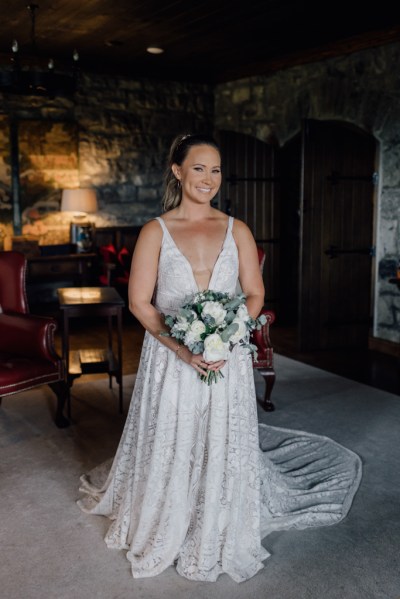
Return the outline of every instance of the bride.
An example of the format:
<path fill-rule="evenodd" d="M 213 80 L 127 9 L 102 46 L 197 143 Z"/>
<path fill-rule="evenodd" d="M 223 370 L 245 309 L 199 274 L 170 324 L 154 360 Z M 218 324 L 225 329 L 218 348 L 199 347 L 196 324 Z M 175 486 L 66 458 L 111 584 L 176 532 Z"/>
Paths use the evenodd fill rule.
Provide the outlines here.
<path fill-rule="evenodd" d="M 175 139 L 170 150 L 163 215 L 147 223 L 142 229 L 133 255 L 129 287 L 129 308 L 146 330 L 135 386 L 122 438 L 107 478 L 101 488 L 94 485 L 89 476 L 81 477 L 84 496 L 78 503 L 84 511 L 109 517 L 113 521 L 104 539 L 110 548 L 126 549 L 133 577 L 153 577 L 175 563 L 179 574 L 191 580 L 214 581 L 223 572 L 239 583 L 255 575 L 269 555 L 260 542 L 272 530 L 334 524 L 347 514 L 360 480 L 361 464 L 359 457 L 326 437 L 263 425 L 258 426 L 252 360 L 246 349 L 236 344 L 227 361 L 208 363 L 172 338 L 161 335 L 166 331 L 163 314 L 175 315 L 185 299 L 199 290 L 208 289 L 234 294 L 238 281 L 247 298 L 247 309 L 252 317 L 257 318 L 264 304 L 264 288 L 259 268 L 256 244 L 250 231 L 245 224 L 213 208 L 210 203 L 221 185 L 221 159 L 218 147 L 212 137 L 186 134 Z M 201 381 L 199 374 L 206 374 L 208 370 L 221 371 L 224 376 L 210 386 Z"/>

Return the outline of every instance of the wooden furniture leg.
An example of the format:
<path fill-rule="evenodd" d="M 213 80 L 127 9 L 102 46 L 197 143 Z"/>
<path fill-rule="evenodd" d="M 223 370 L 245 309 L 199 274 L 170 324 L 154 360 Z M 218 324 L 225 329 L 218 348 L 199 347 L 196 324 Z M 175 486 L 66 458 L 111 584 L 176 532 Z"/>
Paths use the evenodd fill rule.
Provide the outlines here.
<path fill-rule="evenodd" d="M 275 373 L 273 368 L 267 368 L 256 368 L 263 378 L 265 383 L 265 391 L 263 400 L 257 399 L 260 406 L 266 411 L 274 411 L 275 407 L 273 403 L 270 398 L 273 388 L 275 381 Z"/>

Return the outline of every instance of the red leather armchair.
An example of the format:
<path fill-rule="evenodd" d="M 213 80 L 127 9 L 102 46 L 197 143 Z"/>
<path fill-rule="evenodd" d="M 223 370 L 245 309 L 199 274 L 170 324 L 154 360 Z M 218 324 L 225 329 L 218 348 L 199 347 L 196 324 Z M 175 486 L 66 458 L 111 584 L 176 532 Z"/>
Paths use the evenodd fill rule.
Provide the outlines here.
<path fill-rule="evenodd" d="M 272 411 L 276 408 L 270 399 L 275 380 L 275 373 L 273 363 L 273 348 L 270 341 L 269 329 L 275 320 L 275 315 L 273 311 L 263 309 L 261 313 L 266 317 L 266 322 L 260 330 L 253 331 L 251 339 L 252 343 L 257 346 L 258 355 L 256 360 L 253 359 L 253 367 L 259 371 L 265 382 L 265 391 L 263 400 L 259 400 L 259 403 L 265 411 Z M 261 273 L 263 270 L 265 259 L 265 252 L 258 246 L 258 254 Z"/>
<path fill-rule="evenodd" d="M 67 394 L 64 365 L 62 360 L 57 354 L 54 347 L 54 332 L 56 328 L 56 323 L 54 319 L 29 314 L 25 285 L 26 259 L 22 253 L 12 251 L 8 252 L 2 251 L 0 255 L 0 398 L 7 396 L 45 384 L 48 384 L 57 396 L 57 405 L 55 417 L 55 422 L 58 427 L 64 427 L 69 425 L 68 419 L 64 417 L 63 412 Z"/>

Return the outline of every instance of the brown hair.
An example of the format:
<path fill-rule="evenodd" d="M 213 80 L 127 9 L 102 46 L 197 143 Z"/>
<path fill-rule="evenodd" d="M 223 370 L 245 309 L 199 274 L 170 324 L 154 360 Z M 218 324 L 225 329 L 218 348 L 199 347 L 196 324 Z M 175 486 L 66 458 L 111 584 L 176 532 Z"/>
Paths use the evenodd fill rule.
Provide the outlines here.
<path fill-rule="evenodd" d="M 168 158 L 167 168 L 165 174 L 164 181 L 165 189 L 163 199 L 163 208 L 165 212 L 177 207 L 181 203 L 182 195 L 180 183 L 174 175 L 171 168 L 173 164 L 181 165 L 187 156 L 191 147 L 201 145 L 207 145 L 213 147 L 220 153 L 220 150 L 216 142 L 211 136 L 199 134 L 186 134 L 177 136 L 174 140 L 171 146 Z"/>

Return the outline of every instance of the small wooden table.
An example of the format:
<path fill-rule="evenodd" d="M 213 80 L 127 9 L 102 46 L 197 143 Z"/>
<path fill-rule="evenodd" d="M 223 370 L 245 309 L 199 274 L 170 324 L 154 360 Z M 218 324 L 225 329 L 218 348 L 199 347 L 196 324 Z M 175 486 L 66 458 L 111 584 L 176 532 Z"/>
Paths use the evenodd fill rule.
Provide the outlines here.
<path fill-rule="evenodd" d="M 112 388 L 112 377 L 114 375 L 119 386 L 119 412 L 123 412 L 122 352 L 122 309 L 124 305 L 124 301 L 115 289 L 111 287 L 74 287 L 72 288 L 61 288 L 57 290 L 60 308 L 63 314 L 62 351 L 66 366 L 68 389 L 68 414 L 70 418 L 70 388 L 73 383 L 74 379 L 86 374 L 107 372 L 109 376 L 110 388 Z M 107 317 L 108 325 L 108 344 L 106 349 L 92 349 L 69 351 L 69 318 L 95 317 Z M 116 319 L 117 355 L 113 352 L 113 337 L 115 319 Z"/>

